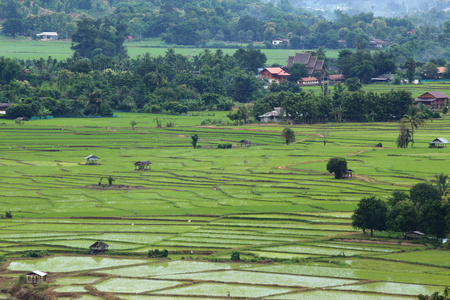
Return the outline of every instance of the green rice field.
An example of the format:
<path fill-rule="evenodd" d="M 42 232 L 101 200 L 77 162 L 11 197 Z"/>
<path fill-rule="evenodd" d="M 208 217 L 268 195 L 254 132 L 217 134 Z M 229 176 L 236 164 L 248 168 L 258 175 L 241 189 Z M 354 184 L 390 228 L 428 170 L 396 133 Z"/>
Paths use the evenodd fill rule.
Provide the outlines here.
<path fill-rule="evenodd" d="M 286 146 L 280 135 L 283 125 L 269 124 L 218 127 L 200 126 L 202 120 L 208 118 L 226 119 L 226 112 L 214 112 L 215 115 L 168 116 L 176 121 L 174 127 L 156 128 L 155 115 L 126 113 L 117 113 L 113 118 L 31 120 L 22 126 L 6 119 L 0 120 L 0 215 L 10 211 L 14 217 L 0 219 L 0 255 L 5 258 L 0 273 L 0 282 L 5 286 L 25 272 L 38 270 L 49 273 L 49 287 L 56 298 L 65 299 L 106 299 L 112 296 L 131 300 L 164 299 L 235 299 L 414 299 L 421 293 L 442 292 L 450 282 L 450 250 L 430 241 L 404 241 L 400 232 L 378 232 L 371 238 L 352 228 L 350 216 L 361 197 L 376 195 L 386 199 L 394 190 L 407 190 L 414 184 L 431 180 L 436 173 L 449 173 L 450 148 L 429 148 L 428 143 L 438 137 L 450 138 L 450 116 L 435 120 L 416 130 L 414 148 L 398 149 L 395 144 L 399 129 L 397 123 L 329 123 L 330 140 L 325 147 L 318 133 L 323 124 L 292 126 L 298 142 Z M 326 170 L 326 160 L 335 156 L 345 157 L 355 176 L 347 180 L 336 180 Z M 100 239 L 110 245 L 106 255 L 90 255 L 88 246 Z M 145 257 L 151 249 L 169 250 L 169 259 Z M 134 161 L 152 161 L 151 171 L 135 171 Z M 92 153 L 100 158 L 98 165 L 87 165 L 85 157 Z M 198 133 L 200 149 L 192 149 L 190 135 Z M 29 252 L 48 251 L 46 256 L 39 258 L 25 258 Z M 240 252 L 241 262 L 229 262 L 230 254 L 235 251 Z M 217 145 L 224 142 L 233 143 L 232 149 L 217 149 Z M 250 148 L 239 145 L 242 138 L 252 141 Z M 115 178 L 113 186 L 108 186 L 107 176 Z M 138 123 L 133 130 L 129 124 L 132 119 Z"/>
<path fill-rule="evenodd" d="M 73 52 L 70 48 L 73 42 L 64 40 L 54 41 L 35 41 L 18 37 L 14 39 L 3 37 L 0 37 L 0 56 L 22 59 L 35 59 L 51 57 L 59 60 L 63 60 L 72 56 Z M 147 53 L 154 57 L 161 55 L 164 56 L 168 48 L 174 47 L 175 53 L 188 57 L 192 57 L 199 54 L 205 50 L 203 48 L 189 47 L 180 47 L 163 44 L 159 39 L 149 39 L 141 42 L 135 41 L 125 42 L 125 46 L 128 54 L 132 59 Z M 260 49 L 267 56 L 267 65 L 269 66 L 275 63 L 285 66 L 287 62 L 288 56 L 292 56 L 301 50 L 285 49 Z M 232 48 L 227 48 L 221 49 L 224 54 L 232 55 L 241 45 L 237 44 Z M 338 50 L 327 50 L 327 57 L 332 58 L 336 58 L 338 54 Z M 215 52 L 217 48 L 207 48 L 211 51 Z M 241 46 L 246 49 L 246 43 Z"/>

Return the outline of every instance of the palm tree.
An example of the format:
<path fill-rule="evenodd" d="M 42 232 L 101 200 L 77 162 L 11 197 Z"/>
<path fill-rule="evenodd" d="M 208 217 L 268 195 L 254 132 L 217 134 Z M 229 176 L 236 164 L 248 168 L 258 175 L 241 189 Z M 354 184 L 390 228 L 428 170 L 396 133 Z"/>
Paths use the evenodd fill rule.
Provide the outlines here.
<path fill-rule="evenodd" d="M 162 87 L 165 83 L 166 82 L 166 78 L 163 73 L 163 67 L 159 65 L 154 73 L 153 78 L 153 82 L 158 88 Z"/>
<path fill-rule="evenodd" d="M 287 127 L 282 130 L 282 136 L 285 140 L 287 145 L 288 145 L 293 142 L 295 142 L 295 134 L 293 130 Z"/>
<path fill-rule="evenodd" d="M 416 129 L 420 126 L 424 126 L 425 124 L 425 120 L 421 119 L 422 115 L 415 106 L 411 106 L 409 109 L 407 114 L 405 114 L 401 120 L 401 122 L 408 123 L 411 125 L 411 146 L 415 145 L 414 144 L 414 131 L 415 127 Z"/>
<path fill-rule="evenodd" d="M 450 175 L 446 175 L 443 173 L 439 173 L 441 174 L 435 174 L 435 178 L 436 178 L 434 181 L 439 192 L 441 196 L 445 196 L 450 188 Z"/>
<path fill-rule="evenodd" d="M 85 89 L 84 88 L 80 98 L 86 101 L 85 106 L 86 108 L 90 105 L 95 105 L 96 107 L 96 112 L 98 115 L 99 108 L 103 102 L 103 100 L 104 92 L 96 87 L 90 84 L 89 83 Z"/>

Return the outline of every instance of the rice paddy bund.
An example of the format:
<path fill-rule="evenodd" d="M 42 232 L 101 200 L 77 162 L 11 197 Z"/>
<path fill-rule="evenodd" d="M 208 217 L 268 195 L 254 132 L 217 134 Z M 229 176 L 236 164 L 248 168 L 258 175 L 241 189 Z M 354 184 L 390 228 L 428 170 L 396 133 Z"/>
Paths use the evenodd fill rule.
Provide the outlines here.
<path fill-rule="evenodd" d="M 399 233 L 375 232 L 376 238 L 371 238 L 352 228 L 350 216 L 358 201 L 364 196 L 375 195 L 386 198 L 395 190 L 407 190 L 414 184 L 432 179 L 435 173 L 449 173 L 450 148 L 428 149 L 428 143 L 438 137 L 450 138 L 450 116 L 435 120 L 416 130 L 414 148 L 398 149 L 395 144 L 398 133 L 398 123 L 357 123 L 328 124 L 329 141 L 325 147 L 319 133 L 324 125 L 293 125 L 297 142 L 287 146 L 281 138 L 282 125 L 252 125 L 233 127 L 201 127 L 201 121 L 208 118 L 225 118 L 226 113 L 219 112 L 212 116 L 165 116 L 174 121 L 175 127 L 156 128 L 155 115 L 119 113 L 115 118 L 34 120 L 20 126 L 9 120 L 0 120 L 0 212 L 11 212 L 13 217 L 0 219 L 0 255 L 5 257 L 0 274 L 3 286 L 24 272 L 36 270 L 48 272 L 50 287 L 58 298 L 109 299 L 116 297 L 133 300 L 162 299 L 359 299 L 415 299 L 417 295 L 443 291 L 450 281 L 450 252 L 416 241 L 405 242 Z M 337 156 L 345 157 L 355 176 L 347 180 L 337 180 L 325 170 L 327 159 Z M 89 255 L 89 245 L 100 239 L 109 245 L 108 255 Z M 170 259 L 146 259 L 146 253 L 152 249 L 168 249 Z M 33 259 L 20 257 L 31 251 L 48 251 L 51 256 Z M 150 171 L 136 171 L 133 163 L 146 160 L 152 163 Z M 198 133 L 200 149 L 192 149 L 190 135 Z M 225 262 L 235 250 L 240 252 L 241 262 Z M 98 164 L 89 166 L 84 158 L 91 154 L 99 157 Z M 217 149 L 217 145 L 225 142 L 234 144 L 233 149 Z M 245 138 L 253 144 L 245 147 L 239 143 Z M 133 119 L 138 123 L 133 129 L 129 124 Z M 107 183 L 110 176 L 114 179 L 112 187 Z"/>

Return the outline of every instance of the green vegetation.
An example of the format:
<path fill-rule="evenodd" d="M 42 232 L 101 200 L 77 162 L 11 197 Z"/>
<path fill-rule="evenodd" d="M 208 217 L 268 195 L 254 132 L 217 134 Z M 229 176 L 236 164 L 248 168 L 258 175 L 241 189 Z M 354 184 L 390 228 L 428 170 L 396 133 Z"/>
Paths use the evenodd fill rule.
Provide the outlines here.
<path fill-rule="evenodd" d="M 347 170 L 347 162 L 345 158 L 339 157 L 333 157 L 335 158 L 330 158 L 326 166 L 327 171 L 330 173 L 334 173 L 335 179 L 342 179 L 344 175 Z"/>
<path fill-rule="evenodd" d="M 396 218 L 395 231 L 378 231 L 373 238 L 354 230 L 351 217 L 361 198 L 375 195 L 398 208 L 408 200 L 423 213 L 432 213 L 423 200 L 445 194 L 445 174 L 440 181 L 441 187 L 435 191 L 427 185 L 404 194 L 423 180 L 436 180 L 435 173 L 447 174 L 444 163 L 450 156 L 449 148 L 428 148 L 428 143 L 436 137 L 450 135 L 449 116 L 434 120 L 415 133 L 414 148 L 396 148 L 398 123 L 330 123 L 326 126 L 333 135 L 324 148 L 320 124 L 291 125 L 298 141 L 288 147 L 280 137 L 285 126 L 276 124 L 247 124 L 240 126 L 198 126 L 207 118 L 226 120 L 227 112 L 214 112 L 214 116 L 199 112 L 191 115 L 172 116 L 175 127 L 157 126 L 156 117 L 164 121 L 164 115 L 117 113 L 111 118 L 61 118 L 33 120 L 21 125 L 6 119 L 2 121 L 0 194 L 2 198 L 0 210 L 11 212 L 15 218 L 3 219 L 0 234 L 0 251 L 7 260 L 7 269 L 1 274 L 19 274 L 31 270 L 41 270 L 59 278 L 54 272 L 71 272 L 71 276 L 86 276 L 98 278 L 87 281 L 57 282 L 54 293 L 66 293 L 97 295 L 91 288 L 118 296 L 133 288 L 152 298 L 181 297 L 195 294 L 207 299 L 230 296 L 294 298 L 312 293 L 334 292 L 339 297 L 357 296 L 383 297 L 388 288 L 393 297 L 410 297 L 445 290 L 450 273 L 448 249 L 428 239 L 405 241 L 401 232 L 406 225 Z M 331 153 L 345 159 L 354 171 L 354 176 L 346 180 L 337 180 L 325 170 Z M 88 247 L 99 239 L 109 244 L 108 256 L 87 257 Z M 133 162 L 146 159 L 152 162 L 152 171 L 135 173 Z M 55 256 L 32 259 L 20 259 L 28 253 L 46 251 Z M 170 261 L 162 257 L 147 258 L 156 249 L 166 249 Z M 89 153 L 100 157 L 98 165 L 85 165 L 85 158 Z M 117 180 L 111 185 L 97 186 L 98 178 L 110 176 Z M 201 138 L 201 147 L 192 148 L 191 141 L 194 134 Z M 252 140 L 252 147 L 239 147 L 242 139 Z M 227 151 L 218 149 L 219 144 L 233 144 Z M 239 253 L 239 262 L 231 262 L 233 253 Z M 129 124 L 133 120 L 140 124 L 133 129 Z M 425 230 L 429 237 L 439 233 Z M 310 288 L 309 292 L 299 292 L 306 287 Z"/>

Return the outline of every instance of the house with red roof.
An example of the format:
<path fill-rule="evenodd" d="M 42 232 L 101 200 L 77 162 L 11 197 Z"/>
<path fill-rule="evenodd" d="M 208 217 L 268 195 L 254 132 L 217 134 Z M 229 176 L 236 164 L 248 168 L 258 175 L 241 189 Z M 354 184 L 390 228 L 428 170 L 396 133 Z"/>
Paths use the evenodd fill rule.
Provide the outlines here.
<path fill-rule="evenodd" d="M 338 75 L 330 75 L 328 76 L 328 80 L 329 84 L 344 83 L 345 83 L 345 79 L 344 75 L 340 74 L 336 74 Z"/>
<path fill-rule="evenodd" d="M 265 68 L 259 72 L 259 75 L 263 78 L 267 78 L 272 82 L 281 82 L 285 80 L 287 80 L 290 75 L 290 74 L 283 70 L 282 68 L 278 67 L 268 67 L 270 68 Z"/>
<path fill-rule="evenodd" d="M 450 97 L 443 93 L 439 91 L 433 91 L 431 92 L 427 92 L 415 99 L 415 105 L 422 103 L 426 105 L 432 109 L 441 109 L 444 107 L 449 105 L 449 101 Z"/>
<path fill-rule="evenodd" d="M 437 77 L 439 78 L 443 78 L 444 73 L 448 70 L 447 69 L 446 67 L 437 67 Z"/>
<path fill-rule="evenodd" d="M 300 78 L 297 82 L 297 84 L 302 85 L 308 85 L 310 86 L 315 85 L 319 85 L 319 80 L 315 77 L 306 77 L 304 78 Z"/>

